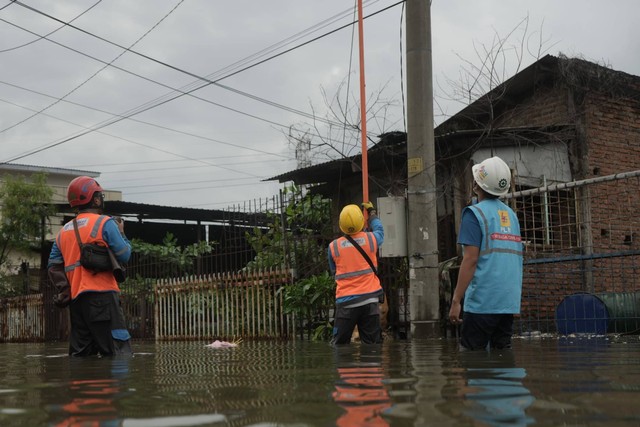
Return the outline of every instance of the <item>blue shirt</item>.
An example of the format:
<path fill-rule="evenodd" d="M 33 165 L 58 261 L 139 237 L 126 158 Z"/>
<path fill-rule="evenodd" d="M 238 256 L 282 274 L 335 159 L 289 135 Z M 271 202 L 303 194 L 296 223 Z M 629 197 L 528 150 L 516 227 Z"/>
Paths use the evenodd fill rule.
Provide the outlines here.
<path fill-rule="evenodd" d="M 469 210 L 465 209 L 462 216 L 460 230 L 457 243 L 466 246 L 472 246 L 480 248 L 482 243 L 482 233 L 479 221 L 473 213 Z"/>

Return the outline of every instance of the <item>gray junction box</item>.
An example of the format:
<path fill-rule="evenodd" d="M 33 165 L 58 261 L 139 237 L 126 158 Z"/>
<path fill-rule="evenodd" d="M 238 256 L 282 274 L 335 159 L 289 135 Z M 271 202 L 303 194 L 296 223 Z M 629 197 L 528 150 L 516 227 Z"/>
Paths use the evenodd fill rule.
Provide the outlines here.
<path fill-rule="evenodd" d="M 403 197 L 383 197 L 377 199 L 377 209 L 378 215 L 384 227 L 385 234 L 383 243 L 380 247 L 379 254 L 380 257 L 402 257 L 407 256 L 407 238 L 406 234 L 407 226 L 406 199 Z"/>

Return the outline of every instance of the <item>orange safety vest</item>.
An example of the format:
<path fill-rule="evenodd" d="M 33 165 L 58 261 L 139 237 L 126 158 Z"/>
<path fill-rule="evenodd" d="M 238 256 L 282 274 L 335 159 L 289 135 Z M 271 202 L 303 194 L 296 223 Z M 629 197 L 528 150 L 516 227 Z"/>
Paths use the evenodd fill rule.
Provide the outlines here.
<path fill-rule="evenodd" d="M 95 272 L 86 269 L 80 265 L 80 250 L 74 230 L 73 221 L 68 221 L 57 236 L 56 243 L 64 259 L 65 272 L 71 286 L 71 298 L 75 299 L 80 293 L 87 291 L 95 291 L 99 292 L 110 291 L 121 292 L 111 271 Z M 105 222 L 110 217 L 91 213 L 82 213 L 77 216 L 78 229 L 82 243 L 91 243 L 108 246 L 101 236 Z"/>
<path fill-rule="evenodd" d="M 333 241 L 330 246 L 330 250 L 334 261 L 336 265 L 336 271 L 335 278 L 337 285 L 336 294 L 336 298 L 373 293 L 382 289 L 378 278 L 360 252 L 343 236 Z M 376 269 L 378 265 L 376 253 L 377 253 L 377 242 L 373 234 L 368 232 L 360 232 L 351 236 L 364 250 L 371 260 Z"/>
<path fill-rule="evenodd" d="M 332 395 L 335 402 L 347 412 L 336 420 L 336 425 L 340 427 L 363 426 L 373 426 L 388 427 L 389 423 L 381 416 L 393 405 L 388 392 L 383 383 L 384 373 L 382 367 L 356 367 L 354 368 L 338 368 L 340 380 L 335 387 L 336 391 Z"/>

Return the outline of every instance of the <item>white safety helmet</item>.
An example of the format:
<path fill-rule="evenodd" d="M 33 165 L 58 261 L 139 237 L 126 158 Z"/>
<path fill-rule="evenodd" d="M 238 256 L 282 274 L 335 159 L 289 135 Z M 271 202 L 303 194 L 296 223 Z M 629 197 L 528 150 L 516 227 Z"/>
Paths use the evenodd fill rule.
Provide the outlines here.
<path fill-rule="evenodd" d="M 511 171 L 509 167 L 501 158 L 495 156 L 484 160 L 480 163 L 473 166 L 472 169 L 473 176 L 475 181 L 480 188 L 491 195 L 500 196 L 506 195 L 510 187 L 511 177 Z"/>

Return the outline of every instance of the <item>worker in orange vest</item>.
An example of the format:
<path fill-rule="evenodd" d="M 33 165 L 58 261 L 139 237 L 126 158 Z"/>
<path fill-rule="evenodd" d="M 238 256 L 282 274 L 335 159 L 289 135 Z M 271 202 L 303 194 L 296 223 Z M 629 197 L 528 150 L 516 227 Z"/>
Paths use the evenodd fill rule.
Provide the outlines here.
<path fill-rule="evenodd" d="M 92 270 L 81 263 L 81 244 L 91 244 L 110 248 L 117 261 L 121 263 L 127 262 L 131 253 L 131 245 L 124 233 L 124 225 L 122 220 L 117 221 L 103 214 L 104 208 L 104 195 L 102 187 L 92 177 L 80 176 L 71 181 L 67 190 L 67 196 L 70 206 L 77 209 L 76 217 L 63 226 L 54 243 L 49 257 L 48 266 L 49 277 L 59 291 L 53 301 L 60 307 L 70 306 L 71 328 L 69 354 L 73 356 L 86 356 L 98 354 L 104 356 L 131 352 L 130 335 L 127 329 L 119 298 L 120 289 L 111 269 L 102 271 Z"/>
<path fill-rule="evenodd" d="M 371 232 L 363 231 L 365 221 L 362 209 L 354 204 L 345 206 L 340 213 L 339 226 L 344 235 L 330 243 L 328 250 L 329 267 L 336 280 L 336 308 L 332 344 L 345 344 L 350 342 L 352 333 L 357 325 L 362 344 L 382 343 L 382 333 L 379 304 L 384 295 L 377 273 L 377 252 L 384 239 L 384 229 L 371 201 L 361 205 L 368 213 L 368 225 Z"/>

